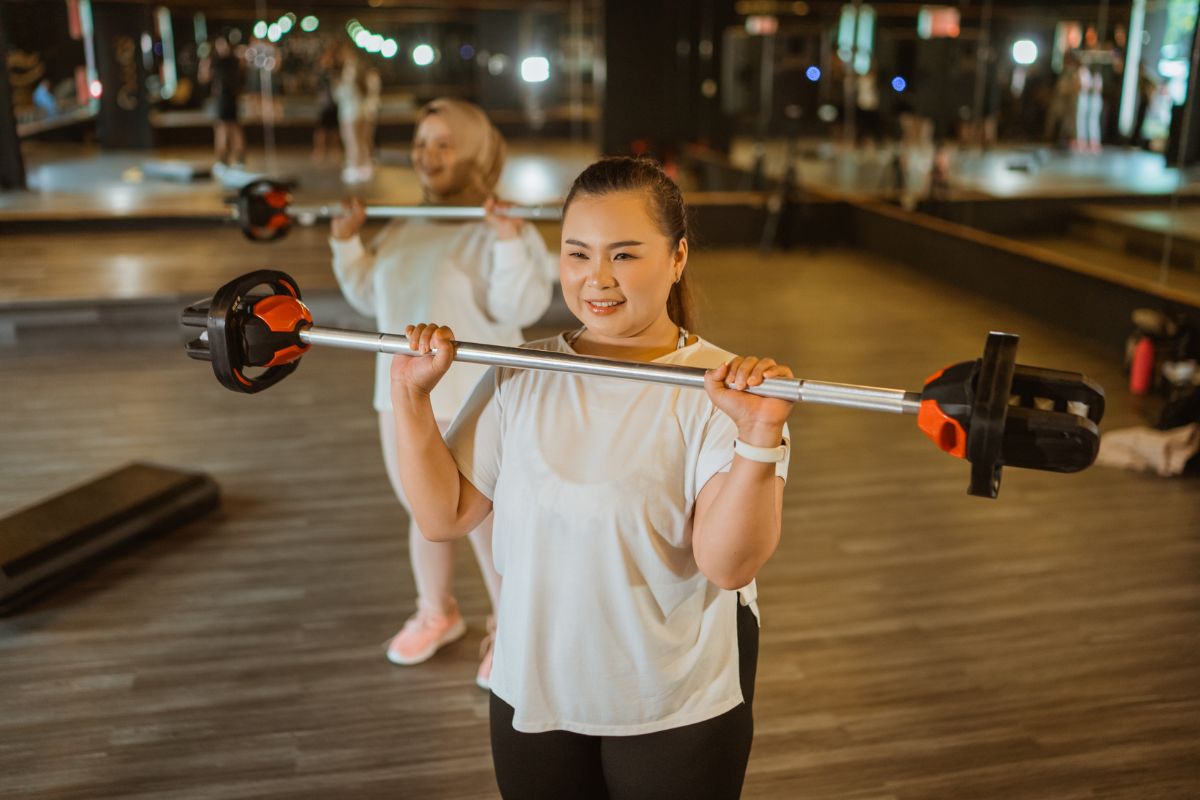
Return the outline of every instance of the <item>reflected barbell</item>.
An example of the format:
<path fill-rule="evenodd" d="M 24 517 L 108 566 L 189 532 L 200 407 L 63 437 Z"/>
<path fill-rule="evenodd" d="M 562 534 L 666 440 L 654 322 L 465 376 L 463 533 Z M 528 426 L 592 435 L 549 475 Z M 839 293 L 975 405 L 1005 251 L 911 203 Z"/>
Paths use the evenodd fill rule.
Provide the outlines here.
<path fill-rule="evenodd" d="M 921 392 L 799 379 L 770 378 L 746 392 L 793 401 L 916 415 L 919 428 L 943 450 L 972 464 L 968 494 L 995 498 L 998 493 L 1003 466 L 1069 473 L 1091 466 L 1099 449 L 1099 426 L 1105 406 L 1103 389 L 1082 374 L 1016 364 L 1017 335 L 1005 333 L 989 333 L 982 358 L 951 365 L 929 377 Z M 275 385 L 297 368 L 300 359 L 313 344 L 414 357 L 406 335 L 315 327 L 295 281 L 284 272 L 261 269 L 228 282 L 211 297 L 183 310 L 181 323 L 203 331 L 186 345 L 189 357 L 209 361 L 220 384 L 234 391 L 253 394 Z M 704 389 L 704 368 L 626 361 L 468 342 L 455 342 L 455 361 L 519 369 L 536 369 Z"/>
<path fill-rule="evenodd" d="M 245 236 L 252 241 L 263 242 L 278 240 L 286 235 L 294 224 L 309 226 L 320 220 L 330 219 L 345 214 L 342 206 L 329 204 L 302 206 L 293 205 L 291 192 L 285 184 L 267 179 L 259 179 L 248 183 L 240 189 L 231 213 L 233 219 L 239 223 Z M 462 220 L 483 219 L 486 213 L 482 206 L 415 206 L 369 205 L 364 207 L 367 217 L 373 219 L 418 218 L 448 220 Z M 562 216 L 561 208 L 546 206 L 509 206 L 502 211 L 504 216 L 528 220 L 560 220 Z"/>

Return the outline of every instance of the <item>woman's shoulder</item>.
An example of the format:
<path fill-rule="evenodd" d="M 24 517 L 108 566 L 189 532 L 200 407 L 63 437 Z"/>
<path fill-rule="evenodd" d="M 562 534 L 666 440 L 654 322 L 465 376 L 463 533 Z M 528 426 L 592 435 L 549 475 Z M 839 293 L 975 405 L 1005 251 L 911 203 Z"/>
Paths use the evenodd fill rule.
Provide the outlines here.
<path fill-rule="evenodd" d="M 378 250 L 382 251 L 387 247 L 395 247 L 411 228 L 411 220 L 403 218 L 395 218 L 390 220 L 379 230 L 374 241 Z"/>
<path fill-rule="evenodd" d="M 521 345 L 522 348 L 536 350 L 555 352 L 570 352 L 562 333 L 559 333 L 554 335 L 542 338 L 527 341 Z"/>
<path fill-rule="evenodd" d="M 693 341 L 683 348 L 672 353 L 663 359 L 672 363 L 709 369 L 717 367 L 735 357 L 736 354 L 726 350 L 714 344 L 699 336 L 695 336 Z"/>
<path fill-rule="evenodd" d="M 497 366 L 492 368 L 496 389 L 502 394 L 514 390 L 510 384 L 516 384 L 528 390 L 541 384 L 543 380 L 554 373 L 548 371 Z M 562 335 L 562 334 L 527 341 L 521 344 L 519 348 L 547 352 L 571 352 Z"/>

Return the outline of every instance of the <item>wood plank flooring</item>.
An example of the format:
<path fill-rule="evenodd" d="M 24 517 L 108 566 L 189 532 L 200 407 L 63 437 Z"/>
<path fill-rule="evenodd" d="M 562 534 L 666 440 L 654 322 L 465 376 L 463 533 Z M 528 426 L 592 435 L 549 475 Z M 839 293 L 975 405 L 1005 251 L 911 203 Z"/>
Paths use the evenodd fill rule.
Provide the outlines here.
<path fill-rule="evenodd" d="M 409 612 L 414 595 L 404 541 L 405 518 L 384 477 L 371 403 L 371 355 L 316 349 L 284 384 L 261 396 L 237 396 L 219 387 L 204 364 L 185 359 L 173 329 L 120 337 L 70 336 L 0 349 L 0 514 L 129 460 L 146 459 L 209 471 L 225 490 L 220 513 L 119 556 L 35 607 L 0 622 L 0 796 L 7 798 L 494 798 L 484 695 L 472 683 L 487 600 L 467 547 L 460 548 L 459 594 L 472 631 L 426 665 L 400 669 L 385 662 L 381 645 Z M 785 500 L 785 540 L 759 578 L 764 622 L 756 704 L 757 730 L 745 798 L 845 800 L 1143 800 L 1200 797 L 1200 483 L 1097 468 L 1072 476 L 1009 470 L 997 502 L 966 497 L 967 467 L 937 452 L 908 418 L 812 406 L 793 413 L 794 456 Z M 1022 333 L 1020 362 L 1085 371 L 1108 388 L 1110 429 L 1140 422 L 1139 411 L 1122 387 L 1119 355 L 1058 333 L 1053 326 L 853 250 L 760 256 L 748 251 L 696 251 L 692 266 L 704 293 L 702 334 L 731 350 L 775 354 L 806 378 L 918 389 L 925 377 L 946 364 L 977 357 L 989 328 Z"/>
<path fill-rule="evenodd" d="M 123 302 L 178 296 L 187 302 L 212 293 L 231 278 L 258 269 L 281 269 L 295 277 L 303 291 L 338 289 L 331 267 L 328 224 L 292 230 L 286 238 L 269 244 L 247 241 L 234 224 L 224 227 L 57 233 L 17 233 L 0 236 L 0 312 L 8 308 L 28 309 L 64 303 Z M 557 251 L 560 236 L 558 223 L 536 224 L 552 253 Z M 371 223 L 362 235 L 368 245 L 382 225 Z M 62 236 L 70 236 L 70 247 L 62 246 Z"/>

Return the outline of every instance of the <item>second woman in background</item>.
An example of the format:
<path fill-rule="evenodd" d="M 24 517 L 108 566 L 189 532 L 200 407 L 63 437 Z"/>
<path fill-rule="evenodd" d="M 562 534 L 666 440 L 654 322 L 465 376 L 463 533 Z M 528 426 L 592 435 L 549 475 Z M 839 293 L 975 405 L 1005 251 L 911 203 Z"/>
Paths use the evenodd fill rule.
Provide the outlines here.
<path fill-rule="evenodd" d="M 531 225 L 504 216 L 493 195 L 505 158 L 505 141 L 480 108 L 457 99 L 438 99 L 419 110 L 411 157 L 427 205 L 484 205 L 488 212 L 484 222 L 450 223 L 416 219 L 388 223 L 367 250 L 358 235 L 366 216 L 358 199 L 349 202 L 347 216 L 335 218 L 332 227 L 333 266 L 344 295 L 357 310 L 376 319 L 381 330 L 402 332 L 407 324 L 426 319 L 447 319 L 467 339 L 515 346 L 523 341 L 521 329 L 537 321 L 549 306 L 553 290 L 553 270 L 544 241 Z M 431 657 L 439 647 L 464 635 L 465 627 L 453 590 L 454 544 L 429 542 L 411 522 L 408 542 L 417 591 L 417 611 L 389 643 L 388 659 L 397 664 L 417 664 Z M 400 501 L 408 508 L 396 467 L 395 430 L 389 391 L 390 356 L 381 354 L 377 360 L 375 399 L 387 472 Z M 444 431 L 486 368 L 457 363 L 431 396 L 435 416 Z M 498 602 L 500 579 L 492 564 L 490 517 L 470 535 L 493 607 Z M 491 664 L 490 633 L 494 625 L 491 621 L 476 682 L 486 689 Z"/>

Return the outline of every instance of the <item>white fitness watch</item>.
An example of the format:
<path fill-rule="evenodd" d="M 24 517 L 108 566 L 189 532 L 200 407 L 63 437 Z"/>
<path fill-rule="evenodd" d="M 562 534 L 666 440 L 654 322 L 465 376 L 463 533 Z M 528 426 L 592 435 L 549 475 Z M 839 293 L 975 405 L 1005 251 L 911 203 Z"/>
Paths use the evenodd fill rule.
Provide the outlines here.
<path fill-rule="evenodd" d="M 763 463 L 780 463 L 788 457 L 789 443 L 785 438 L 780 446 L 773 447 L 762 447 L 751 445 L 739 439 L 735 439 L 734 446 L 735 454 L 752 461 Z"/>

